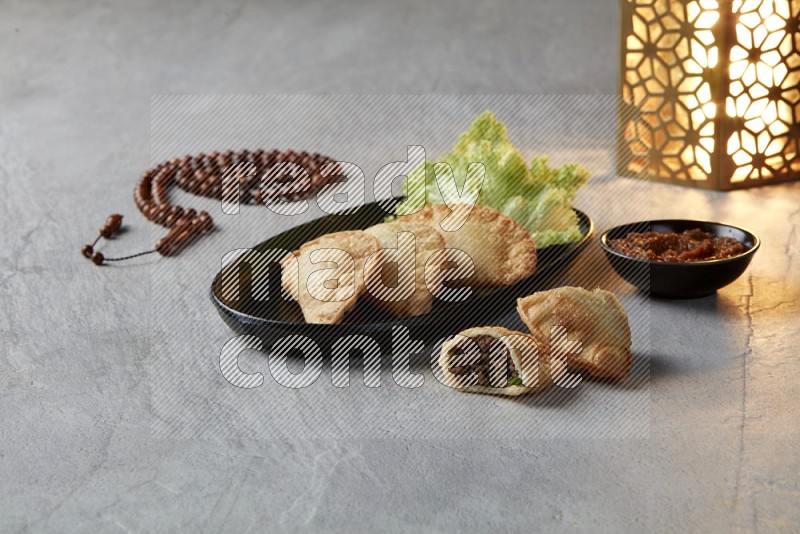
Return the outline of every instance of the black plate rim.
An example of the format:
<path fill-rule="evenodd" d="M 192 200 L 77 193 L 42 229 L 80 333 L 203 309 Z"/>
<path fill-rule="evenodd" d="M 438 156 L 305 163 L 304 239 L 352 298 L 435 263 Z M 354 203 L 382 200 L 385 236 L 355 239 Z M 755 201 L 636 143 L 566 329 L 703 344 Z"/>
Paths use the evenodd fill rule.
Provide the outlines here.
<path fill-rule="evenodd" d="M 360 323 L 344 323 L 334 324 L 289 322 L 255 316 L 233 309 L 222 301 L 217 295 L 215 289 L 218 279 L 222 274 L 224 267 L 216 273 L 212 280 L 209 293 L 211 298 L 218 310 L 229 316 L 236 318 L 240 324 L 244 323 L 251 326 L 287 329 L 313 329 L 317 331 L 327 330 L 331 331 L 347 327 L 355 327 L 365 330 L 378 330 L 386 328 L 388 322 Z M 579 253 L 593 237 L 595 232 L 595 223 L 585 212 L 573 207 L 573 211 L 578 215 L 581 224 L 586 226 L 586 232 L 579 242 L 566 245 L 571 247 L 564 255 L 570 255 Z M 539 273 L 538 268 L 535 273 L 511 286 L 500 289 L 496 292 L 464 303 L 451 303 L 452 308 L 468 303 L 473 305 L 498 294 L 504 291 L 511 291 L 514 287 Z M 431 312 L 420 315 L 401 319 L 403 323 L 411 327 L 418 325 L 424 325 L 430 318 Z M 250 248 L 257 248 L 267 241 L 275 238 L 286 232 L 293 231 L 294 227 L 269 238 Z M 303 224 L 310 224 L 316 222 L 321 219 L 315 219 Z M 362 207 L 370 206 L 367 204 Z"/>

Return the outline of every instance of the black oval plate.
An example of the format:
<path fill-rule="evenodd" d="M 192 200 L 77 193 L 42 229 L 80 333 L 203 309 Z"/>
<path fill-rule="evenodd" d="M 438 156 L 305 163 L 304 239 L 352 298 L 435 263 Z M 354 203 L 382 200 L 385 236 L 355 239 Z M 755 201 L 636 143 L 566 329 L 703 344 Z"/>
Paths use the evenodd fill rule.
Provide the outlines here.
<path fill-rule="evenodd" d="M 481 324 L 490 319 L 514 309 L 516 298 L 552 286 L 554 275 L 568 267 L 593 234 L 593 223 L 585 213 L 576 209 L 583 238 L 576 244 L 551 246 L 538 251 L 536 273 L 512 286 L 476 290 L 468 300 L 456 303 L 436 301 L 432 311 L 423 315 L 401 319 L 388 314 L 362 299 L 342 324 L 306 324 L 297 303 L 283 298 L 280 289 L 280 268 L 275 262 L 268 269 L 269 290 L 257 292 L 261 299 L 253 298 L 251 270 L 241 256 L 216 274 L 211 289 L 211 298 L 224 321 L 237 333 L 257 335 L 268 343 L 288 335 L 303 335 L 325 345 L 334 340 L 347 335 L 391 336 L 393 327 L 405 326 L 414 338 L 428 341 L 441 339 L 467 327 Z M 259 244 L 254 249 L 261 253 L 272 249 L 297 250 L 302 244 L 323 234 L 346 230 L 363 229 L 383 221 L 387 212 L 375 202 L 363 206 L 352 213 L 330 215 L 286 231 Z M 223 273 L 228 269 L 239 269 L 239 299 L 233 300 L 224 298 L 221 291 Z"/>

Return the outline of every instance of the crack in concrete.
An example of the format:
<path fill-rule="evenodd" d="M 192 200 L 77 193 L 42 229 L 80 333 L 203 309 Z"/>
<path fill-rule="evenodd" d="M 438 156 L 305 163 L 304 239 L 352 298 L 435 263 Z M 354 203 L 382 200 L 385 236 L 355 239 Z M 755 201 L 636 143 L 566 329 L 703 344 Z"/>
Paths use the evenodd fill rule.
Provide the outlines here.
<path fill-rule="evenodd" d="M 792 495 L 800 495 L 800 486 L 791 482 L 786 482 L 761 478 L 755 478 L 754 482 L 771 490 L 775 490 Z"/>
<path fill-rule="evenodd" d="M 798 235 L 798 225 L 800 222 L 800 206 L 794 212 L 790 213 L 787 219 L 791 227 L 787 241 L 784 246 L 784 252 L 787 258 L 785 275 L 788 275 L 794 262 L 794 256 L 795 246 L 800 240 L 800 235 Z"/>
<path fill-rule="evenodd" d="M 747 319 L 747 333 L 744 351 L 742 354 L 742 375 L 741 373 L 742 384 L 740 406 L 740 415 L 737 459 L 734 490 L 734 500 L 733 504 L 734 508 L 738 507 L 740 499 L 741 485 L 744 464 L 745 438 L 745 427 L 747 420 L 747 389 L 748 385 L 747 376 L 747 366 L 749 358 L 752 353 L 752 343 L 754 332 L 752 302 L 754 294 L 753 274 L 748 274 L 748 293 L 745 294 L 743 300 L 743 306 Z M 756 525 L 754 522 L 751 529 L 756 530 Z"/>
<path fill-rule="evenodd" d="M 753 315 L 754 315 L 769 311 L 773 311 L 781 307 L 794 305 L 797 302 L 793 300 L 781 300 L 771 305 L 758 308 L 753 310 Z"/>
<path fill-rule="evenodd" d="M 341 447 L 337 442 L 331 449 L 324 450 L 314 457 L 309 484 L 294 499 L 292 503 L 284 512 L 279 521 L 280 525 L 299 524 L 307 527 L 311 524 L 325 495 L 329 490 L 331 478 L 341 464 L 348 464 L 353 457 L 360 456 L 360 452 Z M 302 517 L 298 520 L 296 519 L 298 515 Z"/>

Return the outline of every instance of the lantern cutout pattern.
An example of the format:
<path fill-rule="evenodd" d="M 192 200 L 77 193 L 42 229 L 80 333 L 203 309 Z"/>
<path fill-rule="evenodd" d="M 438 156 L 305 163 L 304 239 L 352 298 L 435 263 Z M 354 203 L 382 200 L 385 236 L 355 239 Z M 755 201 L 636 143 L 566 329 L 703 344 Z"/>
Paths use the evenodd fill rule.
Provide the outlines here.
<path fill-rule="evenodd" d="M 621 103 L 619 131 L 618 173 L 629 176 L 643 176 L 662 181 L 725 190 L 800 179 L 800 0 L 622 0 L 622 29 L 620 81 Z"/>

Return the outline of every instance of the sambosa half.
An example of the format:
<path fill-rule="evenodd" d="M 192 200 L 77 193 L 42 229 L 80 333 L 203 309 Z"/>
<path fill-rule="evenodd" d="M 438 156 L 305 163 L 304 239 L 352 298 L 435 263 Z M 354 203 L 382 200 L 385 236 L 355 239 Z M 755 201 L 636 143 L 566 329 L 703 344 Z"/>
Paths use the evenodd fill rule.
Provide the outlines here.
<path fill-rule="evenodd" d="M 591 376 L 609 378 L 621 378 L 627 376 L 632 365 L 631 344 L 631 332 L 626 312 L 614 294 L 598 288 L 592 291 L 577 287 L 563 287 L 538 293 L 517 300 L 517 310 L 522 320 L 537 339 L 550 339 L 554 328 L 562 327 L 570 339 L 580 341 L 582 348 L 581 352 L 565 354 L 569 368 L 587 371 Z"/>
<path fill-rule="evenodd" d="M 445 204 L 431 204 L 414 213 L 400 217 L 398 221 L 422 223 L 432 226 L 443 238 L 448 248 L 461 250 L 470 256 L 474 264 L 474 275 L 463 280 L 464 285 L 479 286 L 509 286 L 535 273 L 537 257 L 535 244 L 529 232 L 514 220 L 496 211 L 481 205 L 470 206 L 461 204 L 453 206 L 453 210 Z M 458 228 L 450 232 L 450 225 L 441 222 L 453 213 L 454 220 L 467 213 L 469 214 L 465 222 Z"/>
<path fill-rule="evenodd" d="M 298 302 L 307 323 L 337 324 L 341 322 L 347 312 L 354 308 L 365 288 L 363 272 L 366 259 L 379 248 L 377 240 L 369 234 L 359 230 L 327 234 L 304 244 L 299 249 L 282 260 L 282 285 L 285 291 Z M 293 258 L 298 262 L 298 270 L 288 268 Z M 294 277 L 299 271 L 299 279 Z"/>
<path fill-rule="evenodd" d="M 541 391 L 551 386 L 553 382 L 550 371 L 549 360 L 544 352 L 530 335 L 497 326 L 468 328 L 443 344 L 438 361 L 444 382 L 450 386 L 465 392 L 514 396 Z"/>

